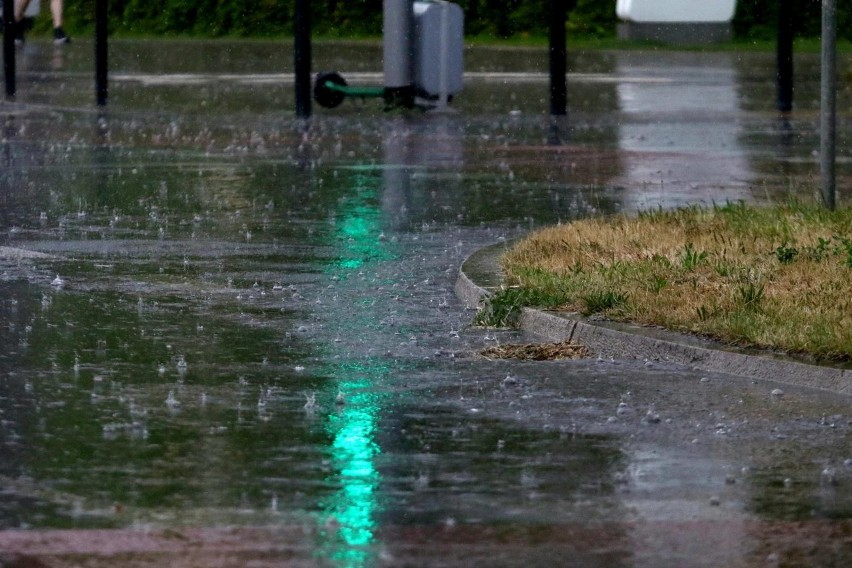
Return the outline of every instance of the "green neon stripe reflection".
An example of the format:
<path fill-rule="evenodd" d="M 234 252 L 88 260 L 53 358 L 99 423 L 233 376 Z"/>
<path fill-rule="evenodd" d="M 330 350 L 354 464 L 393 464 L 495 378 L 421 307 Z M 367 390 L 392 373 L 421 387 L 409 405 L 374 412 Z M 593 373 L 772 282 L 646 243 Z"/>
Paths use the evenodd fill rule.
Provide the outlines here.
<path fill-rule="evenodd" d="M 335 473 L 331 481 L 340 487 L 322 503 L 323 540 L 320 554 L 334 566 L 344 568 L 359 568 L 373 565 L 375 558 L 375 538 L 379 505 L 377 496 L 382 477 L 374 463 L 382 451 L 375 439 L 375 432 L 382 408 L 380 396 L 370 393 L 374 384 L 388 374 L 389 370 L 384 363 L 369 360 L 333 366 L 330 376 L 339 380 L 329 382 L 345 396 L 346 404 L 328 416 L 326 430 L 331 438 L 331 463 Z M 338 214 L 336 240 L 343 245 L 338 261 L 330 268 L 344 277 L 346 272 L 361 269 L 367 264 L 393 258 L 381 241 L 381 212 L 377 195 L 380 178 L 359 172 L 353 179 L 354 193 L 343 202 Z M 359 309 L 343 310 L 335 315 L 341 328 L 356 330 L 373 325 L 373 313 L 369 306 L 359 304 Z"/>
<path fill-rule="evenodd" d="M 380 409 L 375 398 L 367 395 L 353 397 L 339 414 L 329 416 L 328 430 L 333 434 L 332 453 L 332 466 L 338 472 L 340 487 L 328 502 L 324 512 L 327 526 L 333 524 L 336 530 L 329 532 L 328 552 L 335 566 L 354 568 L 370 565 L 373 554 L 370 547 L 374 542 L 377 523 L 376 516 L 378 509 L 377 494 L 382 477 L 375 467 L 375 460 L 382 451 L 373 439 Z M 352 389 L 353 385 L 366 383 L 366 380 L 341 382 L 341 393 Z"/>
<path fill-rule="evenodd" d="M 366 262 L 384 260 L 392 258 L 382 245 L 381 236 L 381 215 L 375 186 L 378 180 L 359 173 L 355 178 L 356 195 L 345 202 L 337 224 L 339 232 L 337 236 L 343 241 L 343 251 L 337 264 L 337 268 L 348 270 L 354 270 L 363 266 Z"/>

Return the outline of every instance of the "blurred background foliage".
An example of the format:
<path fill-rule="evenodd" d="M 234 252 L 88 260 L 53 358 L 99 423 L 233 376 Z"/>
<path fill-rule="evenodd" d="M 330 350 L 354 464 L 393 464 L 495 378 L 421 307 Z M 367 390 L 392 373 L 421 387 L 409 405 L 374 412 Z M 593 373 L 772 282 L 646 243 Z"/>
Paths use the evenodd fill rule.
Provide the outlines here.
<path fill-rule="evenodd" d="M 256 0 L 250 3 L 243 0 L 163 0 L 157 3 L 145 0 L 109 0 L 110 29 L 113 34 L 143 36 L 176 35 L 207 37 L 230 36 L 261 37 L 292 35 L 295 0 Z M 456 0 L 465 12 L 465 28 L 468 35 L 503 39 L 517 37 L 541 37 L 547 34 L 549 0 Z M 325 37 L 373 37 L 381 35 L 382 19 L 382 0 L 314 0 L 311 4 L 314 35 Z M 570 12 L 566 23 L 570 37 L 595 38 L 614 37 L 617 23 L 614 0 L 567 0 Z M 735 37 L 742 40 L 765 40 L 775 38 L 778 0 L 738 0 L 733 26 Z M 800 37 L 819 37 L 821 5 L 820 0 L 788 0 L 793 4 L 795 33 Z M 69 0 L 65 3 L 66 27 L 77 34 L 89 33 L 93 28 L 95 0 Z M 852 41 L 852 2 L 838 2 L 838 37 Z M 43 0 L 42 17 L 38 18 L 37 26 L 42 29 L 49 27 L 47 0 Z"/>

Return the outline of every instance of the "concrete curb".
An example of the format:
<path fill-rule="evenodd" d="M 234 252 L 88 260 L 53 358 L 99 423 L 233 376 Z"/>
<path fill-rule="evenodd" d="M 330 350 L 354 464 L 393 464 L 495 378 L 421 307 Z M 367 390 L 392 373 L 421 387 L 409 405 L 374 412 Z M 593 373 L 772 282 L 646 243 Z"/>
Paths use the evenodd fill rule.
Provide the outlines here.
<path fill-rule="evenodd" d="M 590 321 L 576 314 L 560 313 L 524 308 L 519 321 L 521 329 L 552 341 L 571 340 L 584 345 L 597 355 L 604 357 L 632 358 L 671 362 L 707 371 L 724 373 L 847 394 L 852 394 L 852 369 L 813 365 L 762 352 L 758 354 L 737 350 L 709 341 L 671 332 L 635 326 Z M 468 308 L 479 308 L 483 301 L 501 286 L 502 274 L 498 260 L 506 245 L 495 245 L 473 253 L 462 265 L 455 287 L 456 294 Z"/>

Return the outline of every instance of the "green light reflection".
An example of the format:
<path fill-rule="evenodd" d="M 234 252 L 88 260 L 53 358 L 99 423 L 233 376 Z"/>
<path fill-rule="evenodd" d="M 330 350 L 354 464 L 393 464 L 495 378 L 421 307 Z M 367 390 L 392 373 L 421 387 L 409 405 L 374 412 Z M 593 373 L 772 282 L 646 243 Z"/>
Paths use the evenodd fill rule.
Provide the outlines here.
<path fill-rule="evenodd" d="M 331 464 L 335 474 L 328 480 L 339 486 L 321 505 L 321 538 L 320 555 L 334 566 L 345 568 L 358 568 L 375 565 L 376 537 L 380 507 L 378 496 L 382 476 L 376 468 L 376 459 L 382 452 L 375 439 L 382 408 L 382 397 L 372 392 L 375 385 L 391 372 L 385 363 L 369 359 L 363 361 L 337 364 L 330 369 L 330 384 L 345 397 L 346 402 L 329 415 L 325 428 L 331 439 Z M 346 272 L 360 269 L 372 262 L 379 262 L 393 258 L 381 237 L 381 214 L 378 192 L 381 179 L 375 175 L 359 173 L 353 177 L 353 194 L 343 201 L 337 217 L 335 239 L 342 244 L 338 260 L 328 268 L 345 277 Z M 374 315 L 369 303 L 358 302 L 353 309 L 336 312 L 337 324 L 346 329 L 362 329 L 373 324 Z"/>
<path fill-rule="evenodd" d="M 332 437 L 332 466 L 336 472 L 336 480 L 341 486 L 324 505 L 323 514 L 325 526 L 334 528 L 326 531 L 325 553 L 337 566 L 351 568 L 369 566 L 374 555 L 371 547 L 374 543 L 377 524 L 376 518 L 379 508 L 377 494 L 382 477 L 375 466 L 375 460 L 382 451 L 374 440 L 376 427 L 381 409 L 377 397 L 365 394 L 352 397 L 340 412 L 329 417 L 327 428 Z M 345 381 L 340 384 L 341 392 L 352 391 L 354 385 L 363 385 L 368 379 Z"/>
<path fill-rule="evenodd" d="M 364 175 L 359 175 L 354 178 L 355 195 L 344 203 L 337 223 L 338 233 L 337 238 L 343 241 L 343 249 L 335 268 L 347 270 L 355 270 L 361 268 L 366 262 L 388 260 L 394 258 L 382 245 L 381 212 L 377 195 L 377 178 Z"/>

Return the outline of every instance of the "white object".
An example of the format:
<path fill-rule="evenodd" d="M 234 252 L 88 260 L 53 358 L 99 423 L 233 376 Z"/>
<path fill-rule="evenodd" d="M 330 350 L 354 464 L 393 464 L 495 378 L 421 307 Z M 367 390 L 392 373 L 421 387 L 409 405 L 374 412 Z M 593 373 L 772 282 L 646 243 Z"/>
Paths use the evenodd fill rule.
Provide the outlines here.
<path fill-rule="evenodd" d="M 617 0 L 616 13 L 620 19 L 633 22 L 660 23 L 670 22 L 687 23 L 715 23 L 730 22 L 734 15 L 736 0 Z"/>
<path fill-rule="evenodd" d="M 419 1 L 414 3 L 414 85 L 418 95 L 439 99 L 445 104 L 448 97 L 462 90 L 463 60 L 463 11 L 458 5 L 443 1 Z"/>

